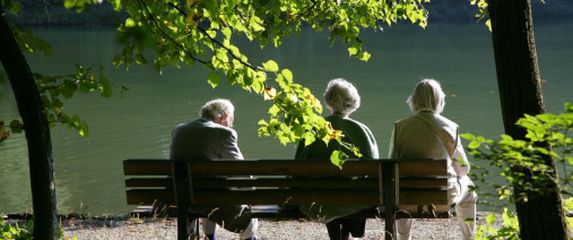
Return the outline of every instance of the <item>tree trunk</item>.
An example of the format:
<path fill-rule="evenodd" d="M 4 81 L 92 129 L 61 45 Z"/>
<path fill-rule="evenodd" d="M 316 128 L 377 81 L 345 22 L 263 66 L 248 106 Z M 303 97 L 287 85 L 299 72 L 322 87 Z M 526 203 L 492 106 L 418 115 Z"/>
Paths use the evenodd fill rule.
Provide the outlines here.
<path fill-rule="evenodd" d="M 55 185 L 53 179 L 52 152 L 50 134 L 48 123 L 37 87 L 31 71 L 21 50 L 18 45 L 6 20 L 2 14 L 0 14 L 0 59 L 11 84 L 17 103 L 19 112 L 24 124 L 24 129 L 28 147 L 29 162 L 34 220 L 34 228 L 33 233 L 34 239 L 57 239 L 57 213 L 56 208 Z"/>
<path fill-rule="evenodd" d="M 492 27 L 492 35 L 498 82 L 505 132 L 516 139 L 525 139 L 526 130 L 515 125 L 518 119 L 527 114 L 534 115 L 543 113 L 544 109 L 533 29 L 530 0 L 489 0 L 489 10 Z M 519 220 L 520 230 L 520 237 L 525 240 L 550 239 L 568 239 L 569 235 L 564 216 L 561 196 L 559 186 L 552 181 L 547 181 L 544 185 L 547 189 L 542 195 L 525 191 L 519 186 L 514 186 L 515 197 L 522 192 L 528 195 L 528 201 L 522 201 L 516 200 L 516 208 Z M 548 157 L 545 163 L 555 169 L 555 161 Z"/>

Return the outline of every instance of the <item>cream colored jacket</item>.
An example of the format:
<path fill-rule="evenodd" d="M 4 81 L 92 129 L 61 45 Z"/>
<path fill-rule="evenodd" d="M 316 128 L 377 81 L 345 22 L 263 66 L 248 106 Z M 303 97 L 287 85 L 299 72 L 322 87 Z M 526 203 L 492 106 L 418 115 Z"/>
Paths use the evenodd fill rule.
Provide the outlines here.
<path fill-rule="evenodd" d="M 427 111 L 422 111 L 413 116 L 397 121 L 391 139 L 389 153 L 389 158 L 402 159 L 423 158 L 448 159 L 448 173 L 451 178 L 459 178 L 467 176 L 470 166 L 459 137 L 458 129 L 458 125 L 452 121 L 438 114 Z"/>

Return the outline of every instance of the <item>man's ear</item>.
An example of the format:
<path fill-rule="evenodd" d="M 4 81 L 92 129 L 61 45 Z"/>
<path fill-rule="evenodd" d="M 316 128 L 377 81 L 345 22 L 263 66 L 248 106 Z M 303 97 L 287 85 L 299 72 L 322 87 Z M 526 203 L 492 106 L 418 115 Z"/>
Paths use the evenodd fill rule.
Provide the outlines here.
<path fill-rule="evenodd" d="M 224 112 L 214 121 L 217 123 L 223 125 L 223 124 L 227 117 L 227 114 L 228 113 Z"/>

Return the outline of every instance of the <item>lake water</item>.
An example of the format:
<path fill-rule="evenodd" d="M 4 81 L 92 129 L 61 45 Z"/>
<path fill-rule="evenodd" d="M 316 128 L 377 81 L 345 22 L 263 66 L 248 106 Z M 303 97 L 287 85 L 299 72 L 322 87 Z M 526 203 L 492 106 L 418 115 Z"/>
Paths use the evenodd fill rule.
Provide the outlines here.
<path fill-rule="evenodd" d="M 210 98 L 219 97 L 231 99 L 236 106 L 235 126 L 239 135 L 239 144 L 246 158 L 291 158 L 294 153 L 294 145 L 283 146 L 276 140 L 256 137 L 257 121 L 265 116 L 269 103 L 262 101 L 257 97 L 225 83 L 213 90 L 205 81 L 206 73 L 200 66 L 190 69 L 167 68 L 161 76 L 150 67 L 132 66 L 128 72 L 114 69 L 110 64 L 114 54 L 121 49 L 114 43 L 114 30 L 43 29 L 37 33 L 53 43 L 53 55 L 49 58 L 29 56 L 30 67 L 37 72 L 57 74 L 71 72 L 76 64 L 103 64 L 106 68 L 108 77 L 118 85 L 126 85 L 131 89 L 123 96 L 117 94 L 108 99 L 92 96 L 78 95 L 65 105 L 69 113 L 77 113 L 88 122 L 91 135 L 86 138 L 79 137 L 74 131 L 61 127 L 52 128 L 52 137 L 59 213 L 77 212 L 93 214 L 126 214 L 132 207 L 126 205 L 122 172 L 122 160 L 129 158 L 166 158 L 168 154 L 171 130 L 176 124 L 196 118 L 199 107 Z M 363 37 L 372 56 L 367 64 L 348 57 L 346 49 L 339 43 L 329 46 L 326 34 L 305 31 L 299 36 L 288 38 L 280 49 L 261 49 L 240 43 L 255 64 L 273 58 L 283 67 L 290 68 L 294 73 L 295 80 L 310 88 L 320 98 L 327 82 L 332 78 L 343 77 L 356 84 L 362 98 L 362 107 L 351 116 L 368 125 L 378 140 L 381 156 L 386 156 L 393 122 L 410 114 L 405 101 L 417 80 L 428 77 L 439 80 L 447 94 L 445 115 L 461 125 L 461 131 L 493 137 L 503 132 L 490 34 L 482 24 L 468 25 L 432 25 L 423 30 L 405 25 L 387 29 L 383 32 L 365 32 Z M 573 24 L 536 26 L 536 38 L 547 111 L 560 112 L 564 101 L 572 102 L 573 72 L 571 65 L 573 37 Z M 0 144 L 0 213 L 31 212 L 26 143 L 23 134 L 17 134 Z M 18 117 L 16 105 L 6 80 L 0 83 L 0 119 L 10 120 Z M 486 165 L 483 161 L 472 159 L 475 164 Z"/>

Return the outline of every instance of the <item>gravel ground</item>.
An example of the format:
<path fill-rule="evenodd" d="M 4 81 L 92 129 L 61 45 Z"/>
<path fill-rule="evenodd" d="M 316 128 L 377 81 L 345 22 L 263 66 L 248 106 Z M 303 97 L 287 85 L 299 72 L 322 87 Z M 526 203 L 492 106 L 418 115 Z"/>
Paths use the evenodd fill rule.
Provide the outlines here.
<path fill-rule="evenodd" d="M 75 236 L 78 240 L 88 239 L 92 240 L 107 239 L 119 239 L 132 240 L 155 239 L 176 239 L 176 219 L 172 218 L 119 218 L 78 219 L 73 219 L 62 220 L 62 225 L 64 232 L 64 239 L 74 239 Z M 270 240 L 328 240 L 326 229 L 323 224 L 306 221 L 283 221 L 261 220 L 257 236 Z M 448 219 L 421 219 L 417 220 L 412 229 L 412 239 L 425 239 L 453 240 L 462 239 L 455 218 Z M 374 240 L 383 239 L 384 221 L 379 219 L 369 219 L 367 222 L 365 237 L 361 239 L 370 239 Z M 218 239 L 227 240 L 238 239 L 238 235 L 219 228 L 217 232 Z M 480 213 L 478 216 L 478 225 L 483 220 L 486 213 Z"/>

